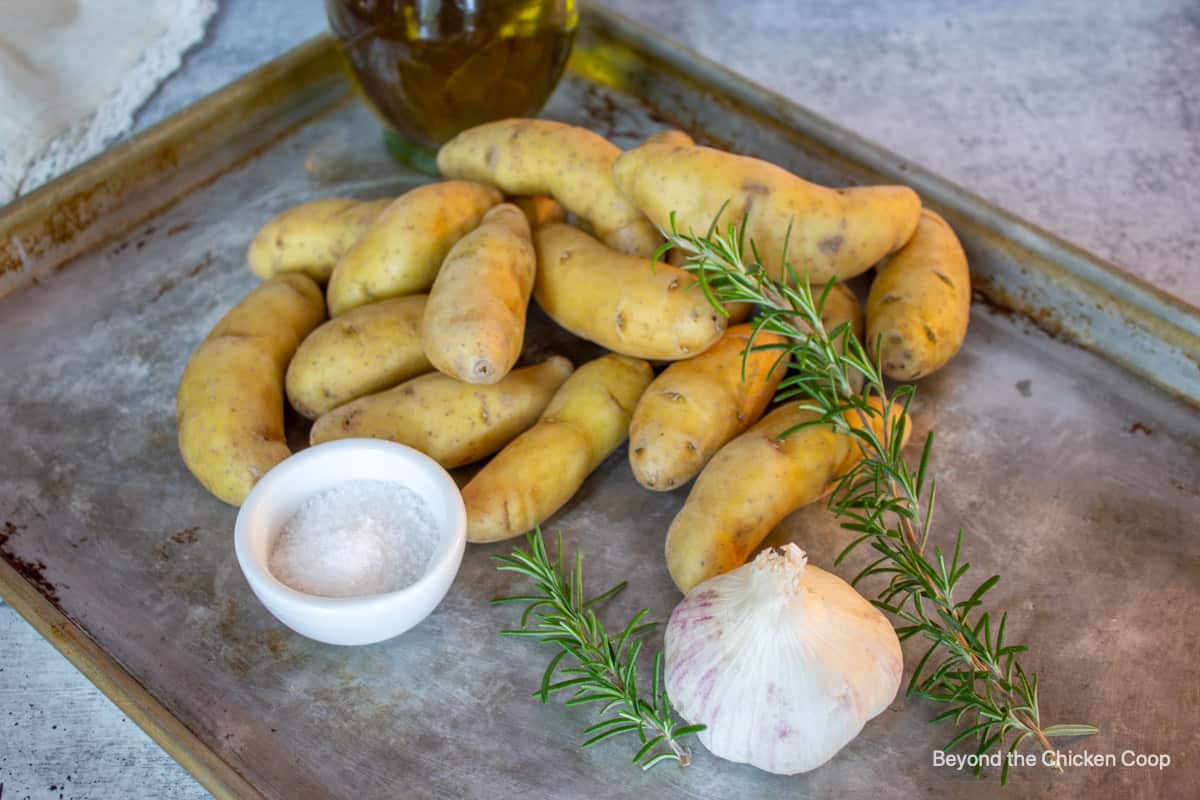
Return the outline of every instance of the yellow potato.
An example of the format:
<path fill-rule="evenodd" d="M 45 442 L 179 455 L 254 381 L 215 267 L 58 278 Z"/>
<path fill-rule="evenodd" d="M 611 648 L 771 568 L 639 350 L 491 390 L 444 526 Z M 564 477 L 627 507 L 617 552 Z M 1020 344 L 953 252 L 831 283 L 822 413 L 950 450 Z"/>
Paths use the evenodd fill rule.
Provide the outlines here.
<path fill-rule="evenodd" d="M 672 364 L 652 382 L 638 403 L 630 427 L 630 462 L 635 479 L 646 488 L 664 492 L 690 481 L 725 443 L 756 422 L 769 404 L 786 370 L 779 350 L 762 350 L 751 352 L 743 367 L 744 354 L 751 343 L 752 325 L 746 324 L 729 328 L 719 342 L 700 356 Z M 755 347 L 781 344 L 785 339 L 775 334 L 760 332 L 753 343 Z"/>
<path fill-rule="evenodd" d="M 266 223 L 249 246 L 247 259 L 253 272 L 264 279 L 283 272 L 303 272 L 322 285 L 327 282 L 337 261 L 361 236 L 391 202 L 392 198 L 363 201 L 347 198 L 333 198 L 314 201 L 286 210 Z"/>
<path fill-rule="evenodd" d="M 541 308 L 558 324 L 573 333 L 617 353 L 654 360 L 676 360 L 698 355 L 716 342 L 725 329 L 726 319 L 711 307 L 692 275 L 668 264 L 617 253 L 576 228 L 555 223 L 535 231 L 534 242 L 539 260 L 533 295 Z"/>
<path fill-rule="evenodd" d="M 484 386 L 467 384 L 439 373 L 427 374 L 380 393 L 360 398 L 330 412 L 317 420 L 310 433 L 311 444 L 343 438 L 365 437 L 391 440 L 420 450 L 448 469 L 476 461 L 493 453 L 534 424 L 563 382 L 572 373 L 572 365 L 565 357 L 553 356 L 540 364 L 512 371 L 502 381 Z"/>
<path fill-rule="evenodd" d="M 563 384 L 535 426 L 510 443 L 462 489 L 468 517 L 468 542 L 488 542 L 516 537 L 549 518 L 576 494 L 586 478 L 625 440 L 633 408 L 653 376 L 648 362 L 609 354 L 583 365 Z"/>
<path fill-rule="evenodd" d="M 864 322 L 862 307 L 858 298 L 845 284 L 835 283 L 828 292 L 821 316 L 823 326 L 828 333 L 832 335 L 836 328 L 846 322 L 850 323 L 852 333 L 858 342 L 862 342 Z M 851 369 L 849 376 L 853 390 L 860 393 L 864 382 L 863 374 Z M 814 299 L 819 299 L 825 287 L 821 286 L 812 286 Z M 840 339 L 838 343 L 840 352 L 846 352 L 846 340 Z"/>
<path fill-rule="evenodd" d="M 819 418 L 815 412 L 803 410 L 797 401 L 778 407 L 757 424 L 721 448 L 702 471 L 668 531 L 665 548 L 667 567 L 678 588 L 684 593 L 703 581 L 742 565 L 768 535 L 787 515 L 827 494 L 836 478 L 851 470 L 862 454 L 853 436 L 835 432 L 831 424 L 808 426 L 781 440 L 778 436 L 795 426 Z M 874 428 L 883 422 L 878 415 L 869 422 Z M 851 424 L 861 425 L 861 420 L 851 419 Z"/>
<path fill-rule="evenodd" d="M 748 319 L 754 313 L 755 305 L 751 303 L 739 302 L 732 302 L 723 304 L 728 314 L 726 325 L 735 325 Z M 666 254 L 666 261 L 673 266 L 683 268 L 687 262 L 687 254 L 679 248 L 673 248 Z M 674 130 L 665 133 L 679 133 Z"/>
<path fill-rule="evenodd" d="M 516 196 L 508 199 L 508 201 L 519 208 L 525 216 L 531 230 L 548 224 L 564 222 L 566 218 L 566 209 L 553 198 L 545 196 Z"/>
<path fill-rule="evenodd" d="M 438 154 L 438 168 L 445 177 L 477 181 L 494 185 L 509 194 L 532 195 L 550 195 L 570 211 L 586 220 L 608 246 L 620 252 L 649 257 L 661 241 L 658 231 L 643 215 L 619 194 L 613 180 L 613 165 L 621 151 L 602 137 L 585 129 L 542 119 L 510 119 L 481 125 L 463 132 L 442 146 Z"/>
<path fill-rule="evenodd" d="M 837 283 L 831 288 L 826 298 L 821 317 L 823 325 L 830 334 L 839 325 L 848 321 L 856 338 L 861 342 L 863 333 L 863 314 L 861 305 L 856 295 L 844 284 Z M 813 286 L 812 290 L 814 299 L 819 299 L 824 289 L 822 286 Z"/>
<path fill-rule="evenodd" d="M 355 307 L 391 297 L 428 292 L 444 259 L 457 240 L 476 227 L 486 211 L 502 200 L 496 189 L 479 184 L 460 181 L 448 181 L 416 187 L 393 201 L 336 264 L 326 292 L 330 315 L 337 316 Z"/>
<path fill-rule="evenodd" d="M 689 147 L 694 145 L 695 143 L 691 136 L 682 131 L 671 129 L 665 129 L 652 135 L 645 140 L 644 144 L 660 144 L 675 147 Z"/>
<path fill-rule="evenodd" d="M 319 286 L 304 274 L 292 273 L 273 277 L 258 287 L 221 319 L 193 354 L 184 371 L 177 394 L 176 421 L 180 451 L 189 470 L 207 490 L 228 504 L 239 506 L 255 483 L 271 468 L 290 455 L 284 432 L 284 373 L 288 362 L 304 337 L 324 319 L 324 306 Z"/>
<path fill-rule="evenodd" d="M 679 232 L 705 234 L 722 207 L 721 230 L 746 218 L 746 253 L 752 240 L 769 274 L 777 279 L 782 275 L 784 242 L 792 225 L 786 255 L 798 273 L 806 269 L 811 283 L 819 284 L 860 274 L 907 241 L 916 226 L 920 208 L 919 196 L 906 186 L 883 186 L 831 189 L 811 184 L 768 162 L 700 146 L 689 146 L 677 136 L 648 142 L 619 156 L 613 171 L 619 191 L 657 225 L 669 230 L 673 211 Z"/>
<path fill-rule="evenodd" d="M 527 308 L 534 279 L 536 261 L 527 220 L 515 205 L 503 204 L 489 211 L 478 228 L 459 241 L 450 251 L 433 286 L 421 328 L 421 342 L 430 361 L 441 372 L 470 383 L 489 384 L 502 379 L 514 365 L 522 350 Z"/>
<path fill-rule="evenodd" d="M 314 419 L 351 400 L 389 388 L 412 377 L 431 371 L 433 367 L 423 350 L 420 339 L 420 324 L 426 307 L 427 295 L 414 295 L 408 297 L 394 298 L 358 307 L 322 325 L 305 339 L 288 366 L 285 385 L 288 398 L 293 408 L 307 418 Z"/>
<path fill-rule="evenodd" d="M 905 246 L 878 268 L 869 294 L 867 308 L 867 343 L 872 357 L 877 357 L 877 346 L 882 348 L 882 367 L 886 375 L 897 380 L 910 381 L 929 375 L 942 367 L 958 352 L 966 336 L 971 300 L 970 276 L 965 254 L 953 230 L 938 214 L 925 210 L 915 233 Z"/>

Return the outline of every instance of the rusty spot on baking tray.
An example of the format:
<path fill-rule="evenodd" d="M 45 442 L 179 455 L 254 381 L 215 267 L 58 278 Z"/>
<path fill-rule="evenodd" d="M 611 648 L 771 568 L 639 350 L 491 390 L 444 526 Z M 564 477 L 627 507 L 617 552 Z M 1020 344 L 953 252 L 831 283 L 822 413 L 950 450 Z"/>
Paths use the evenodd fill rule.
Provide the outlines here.
<path fill-rule="evenodd" d="M 171 541 L 177 544 L 191 544 L 197 542 L 199 528 L 194 526 L 186 528 L 173 534 L 169 537 Z"/>
<path fill-rule="evenodd" d="M 1017 312 L 1011 307 L 1002 304 L 987 294 L 978 289 L 972 289 L 972 302 L 977 303 L 986 307 L 997 315 L 1012 318 L 1017 316 Z"/>
<path fill-rule="evenodd" d="M 170 556 L 170 544 L 181 545 L 187 545 L 195 543 L 198 539 L 199 527 L 189 527 L 168 536 L 167 539 L 159 543 L 156 549 L 159 560 L 169 560 Z"/>
<path fill-rule="evenodd" d="M 132 176 L 111 175 L 98 184 L 63 199 L 35 230 L 17 231 L 12 240 L 20 239 L 20 247 L 13 242 L 0 250 L 0 275 L 22 269 L 27 262 L 45 255 L 53 249 L 70 243 L 115 205 L 119 204 L 128 193 L 130 183 L 142 183 L 148 174 L 161 174 L 175 168 L 179 162 L 178 155 L 172 147 L 150 155 L 137 174 Z M 147 218 L 158 210 L 147 212 L 143 219 Z M 60 269 L 73 258 L 57 265 Z"/>
<path fill-rule="evenodd" d="M 623 114 L 628 115 L 628 110 L 623 110 L 603 88 L 591 83 L 585 90 L 583 100 L 584 109 L 596 132 L 609 139 L 618 138 L 640 139 L 645 138 L 637 130 L 621 128 L 618 123 L 618 117 Z M 647 109 L 647 115 L 656 122 L 664 125 L 668 121 L 651 109 Z"/>
<path fill-rule="evenodd" d="M 267 632 L 261 636 L 269 651 L 274 655 L 282 655 L 288 651 L 288 646 L 286 638 L 283 632 L 279 629 L 275 629 Z"/>
<path fill-rule="evenodd" d="M 1065 340 L 1077 345 L 1082 344 L 1065 329 L 1057 312 L 1050 308 L 1035 308 L 1021 302 L 1010 293 L 998 286 L 973 277 L 977 285 L 972 291 L 972 301 L 988 308 L 999 315 L 1010 318 L 1024 317 L 1051 337 Z"/>
<path fill-rule="evenodd" d="M 58 609 L 60 601 L 56 586 L 47 579 L 44 574 L 47 565 L 40 560 L 32 561 L 23 558 L 10 551 L 7 546 L 11 537 L 24 528 L 10 521 L 6 521 L 0 533 L 0 556 L 19 574 Z"/>
<path fill-rule="evenodd" d="M 182 282 L 196 277 L 214 262 L 212 253 L 208 252 L 200 262 L 196 265 L 184 272 L 182 276 L 172 276 L 163 281 L 156 289 L 152 297 L 151 302 L 155 302 Z"/>
<path fill-rule="evenodd" d="M 224 605 L 224 611 L 218 626 L 223 641 L 232 646 L 224 654 L 230 669 L 241 678 L 246 678 L 254 669 L 282 661 L 292 664 L 302 663 L 309 658 L 307 649 L 292 650 L 292 634 L 280 627 L 251 632 L 240 625 L 241 619 L 238 601 L 233 598 L 226 598 Z M 273 660 L 262 658 L 261 650 L 266 650 Z"/>
<path fill-rule="evenodd" d="M 1140 422 L 1134 422 L 1129 429 L 1129 433 L 1142 433 L 1147 436 L 1151 436 L 1153 432 L 1151 428 Z"/>

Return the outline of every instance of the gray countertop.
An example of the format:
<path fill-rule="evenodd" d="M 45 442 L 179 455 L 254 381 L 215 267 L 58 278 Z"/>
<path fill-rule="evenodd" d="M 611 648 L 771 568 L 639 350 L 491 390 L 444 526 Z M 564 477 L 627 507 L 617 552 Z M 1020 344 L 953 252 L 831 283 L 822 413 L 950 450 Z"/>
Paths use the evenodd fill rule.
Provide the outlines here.
<path fill-rule="evenodd" d="M 1195 304 L 1200 304 L 1200 156 L 1200 10 L 1190 0 L 1159 0 L 1145 3 L 1023 0 L 974 6 L 945 0 L 906 3 L 762 0 L 735 3 L 676 0 L 610 0 L 609 5 L 656 28 L 660 32 L 937 172 Z M 7 607 L 0 604 L 0 722 L 0 797 L 204 797 L 203 790 Z M 322 4 L 314 0 L 288 5 L 260 0 L 225 0 L 204 41 L 138 114 L 137 128 L 146 127 L 325 28 Z"/>

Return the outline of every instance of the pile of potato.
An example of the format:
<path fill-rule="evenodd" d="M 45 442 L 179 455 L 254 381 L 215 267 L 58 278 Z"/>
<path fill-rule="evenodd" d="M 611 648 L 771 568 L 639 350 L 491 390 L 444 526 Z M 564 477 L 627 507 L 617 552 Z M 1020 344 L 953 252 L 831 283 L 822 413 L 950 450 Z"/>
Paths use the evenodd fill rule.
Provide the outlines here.
<path fill-rule="evenodd" d="M 966 334 L 971 289 L 965 256 L 951 228 L 905 186 L 830 189 L 811 184 L 767 162 L 700 146 L 679 131 L 664 131 L 626 153 L 588 130 L 550 121 L 519 119 L 491 123 L 462 133 L 440 149 L 437 163 L 446 180 L 382 200 L 323 199 L 288 210 L 266 224 L 249 248 L 248 261 L 264 282 L 223 318 L 201 344 L 185 368 L 176 403 L 180 448 L 189 470 L 218 498 L 238 506 L 261 475 L 289 455 L 284 433 L 284 398 L 312 424 L 311 443 L 358 436 L 387 439 L 416 447 L 450 469 L 494 456 L 464 487 L 470 542 L 496 541 L 518 535 L 553 515 L 628 436 L 632 475 L 647 489 L 666 492 L 698 478 L 666 538 L 667 567 L 681 590 L 743 563 L 785 515 L 821 497 L 859 455 L 850 438 L 819 425 L 782 440 L 779 435 L 812 417 L 792 402 L 765 414 L 787 366 L 774 351 L 754 351 L 742 364 L 753 326 L 739 323 L 752 308 L 713 309 L 689 272 L 652 259 L 672 218 L 681 230 L 705 231 L 723 206 L 723 220 L 742 220 L 766 268 L 781 275 L 785 236 L 787 259 L 815 283 L 846 280 L 876 267 L 865 316 L 865 340 L 893 379 L 913 380 L 938 370 L 957 352 Z M 561 328 L 612 352 L 578 367 L 559 355 L 519 368 L 530 298 Z M 824 309 L 828 326 L 848 322 L 862 338 L 864 320 L 858 297 L 837 282 Z M 761 333 L 755 344 L 781 344 L 780 338 Z"/>

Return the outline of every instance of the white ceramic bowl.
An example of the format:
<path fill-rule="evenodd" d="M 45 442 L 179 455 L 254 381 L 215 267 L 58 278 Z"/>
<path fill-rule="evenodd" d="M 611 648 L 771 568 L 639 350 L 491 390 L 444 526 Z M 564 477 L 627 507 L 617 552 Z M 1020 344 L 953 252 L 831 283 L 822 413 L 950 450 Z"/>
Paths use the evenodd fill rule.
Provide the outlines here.
<path fill-rule="evenodd" d="M 460 567 L 466 543 L 466 512 L 461 495 L 451 476 L 431 458 L 407 446 L 373 439 L 346 439 L 316 445 L 295 454 L 271 469 L 254 487 L 239 510 L 235 525 L 235 544 L 237 560 L 253 592 L 274 616 L 297 633 L 322 642 L 340 645 L 362 645 L 386 640 L 407 631 L 428 616 L 445 596 Z M 309 496 L 351 480 L 380 480 L 397 482 L 423 497 L 438 527 L 439 537 L 428 571 L 414 583 L 399 591 L 364 596 L 331 598 L 311 595 L 291 589 L 272 576 L 267 566 L 278 532 Z"/>

